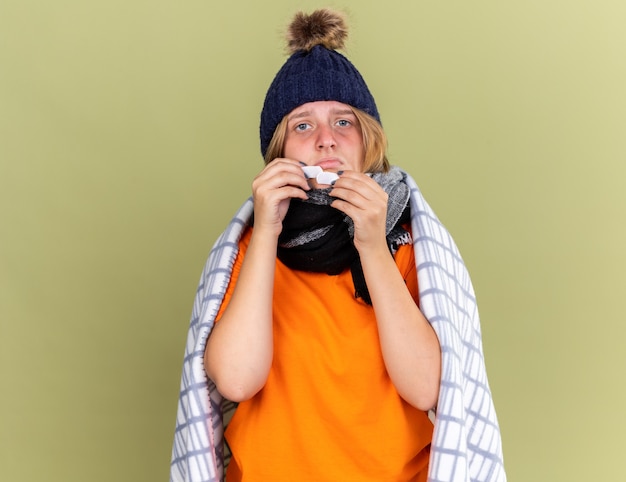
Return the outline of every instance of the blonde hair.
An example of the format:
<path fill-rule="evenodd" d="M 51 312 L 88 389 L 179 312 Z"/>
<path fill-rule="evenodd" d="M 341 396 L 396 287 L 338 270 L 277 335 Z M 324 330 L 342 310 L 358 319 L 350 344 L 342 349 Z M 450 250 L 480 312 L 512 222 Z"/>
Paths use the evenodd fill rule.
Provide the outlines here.
<path fill-rule="evenodd" d="M 387 172 L 390 166 L 386 155 L 387 145 L 387 137 L 380 123 L 373 117 L 361 110 L 351 107 L 352 111 L 359 122 L 363 143 L 365 153 L 363 161 L 363 172 Z M 287 130 L 287 116 L 285 116 L 278 125 L 275 130 L 266 152 L 265 159 L 266 164 L 270 162 L 274 159 L 283 156 L 284 146 Z"/>

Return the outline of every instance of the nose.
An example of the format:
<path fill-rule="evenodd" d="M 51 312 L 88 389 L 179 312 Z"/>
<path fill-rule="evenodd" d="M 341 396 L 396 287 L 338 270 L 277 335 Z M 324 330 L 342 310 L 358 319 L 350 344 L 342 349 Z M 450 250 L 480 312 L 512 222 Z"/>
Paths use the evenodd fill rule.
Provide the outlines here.
<path fill-rule="evenodd" d="M 323 125 L 318 128 L 317 143 L 318 150 L 319 149 L 331 148 L 336 146 L 336 140 L 331 126 Z"/>

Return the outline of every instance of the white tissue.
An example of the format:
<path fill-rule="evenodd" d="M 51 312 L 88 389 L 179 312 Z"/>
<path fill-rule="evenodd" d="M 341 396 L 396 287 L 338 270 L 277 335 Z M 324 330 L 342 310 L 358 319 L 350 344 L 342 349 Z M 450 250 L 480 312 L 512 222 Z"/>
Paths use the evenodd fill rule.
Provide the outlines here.
<path fill-rule="evenodd" d="M 323 171 L 316 175 L 316 180 L 319 184 L 330 185 L 340 177 L 335 173 L 333 172 L 327 172 Z"/>
<path fill-rule="evenodd" d="M 322 168 L 318 166 L 303 166 L 302 169 L 304 173 L 308 180 L 309 179 L 316 178 L 316 176 L 323 172 Z"/>
<path fill-rule="evenodd" d="M 318 184 L 329 185 L 336 181 L 339 177 L 336 173 L 332 172 L 323 171 L 322 167 L 316 166 L 303 166 L 302 169 L 307 179 L 311 179 L 315 178 Z"/>

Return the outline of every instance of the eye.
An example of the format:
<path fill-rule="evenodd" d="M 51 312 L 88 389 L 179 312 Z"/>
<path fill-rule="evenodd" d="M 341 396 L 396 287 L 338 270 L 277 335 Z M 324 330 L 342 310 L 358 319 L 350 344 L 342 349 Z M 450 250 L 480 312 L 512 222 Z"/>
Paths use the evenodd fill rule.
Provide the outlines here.
<path fill-rule="evenodd" d="M 337 125 L 341 127 L 347 127 L 353 124 L 350 121 L 346 119 L 341 119 L 337 121 Z"/>
<path fill-rule="evenodd" d="M 300 132 L 307 130 L 310 126 L 309 124 L 305 123 L 298 123 L 294 128 L 295 131 Z"/>

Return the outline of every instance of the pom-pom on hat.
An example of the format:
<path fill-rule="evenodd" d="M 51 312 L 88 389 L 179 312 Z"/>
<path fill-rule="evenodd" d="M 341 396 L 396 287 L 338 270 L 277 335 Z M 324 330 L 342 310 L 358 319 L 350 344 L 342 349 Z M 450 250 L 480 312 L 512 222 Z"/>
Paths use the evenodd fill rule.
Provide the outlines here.
<path fill-rule="evenodd" d="M 261 153 L 265 155 L 275 130 L 285 115 L 302 104 L 317 101 L 336 101 L 350 105 L 367 113 L 380 122 L 380 118 L 374 99 L 361 75 L 351 62 L 335 50 L 343 48 L 347 35 L 347 27 L 343 16 L 331 10 L 324 9 L 313 12 L 309 15 L 301 12 L 297 13 L 289 26 L 287 34 L 288 47 L 291 55 L 276 75 L 267 93 L 261 114 L 260 131 Z"/>

